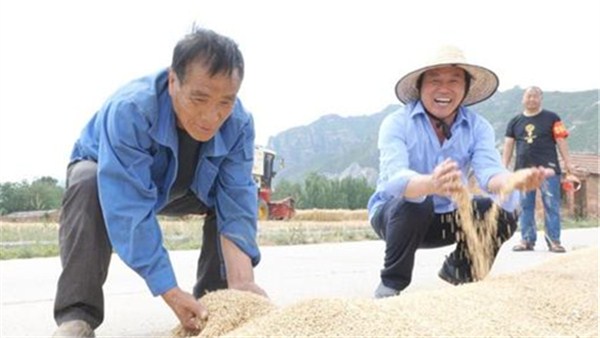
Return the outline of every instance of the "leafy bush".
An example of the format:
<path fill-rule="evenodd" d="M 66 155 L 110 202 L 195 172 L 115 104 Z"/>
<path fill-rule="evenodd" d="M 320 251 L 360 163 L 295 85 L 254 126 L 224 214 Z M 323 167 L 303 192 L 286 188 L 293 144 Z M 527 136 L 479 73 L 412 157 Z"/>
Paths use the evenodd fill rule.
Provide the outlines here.
<path fill-rule="evenodd" d="M 43 177 L 34 181 L 30 184 L 28 181 L 24 180 L 20 182 L 9 182 L 0 184 L 0 215 L 8 214 L 13 212 L 56 209 L 60 207 L 62 198 L 64 192 L 64 188 L 58 185 L 58 181 L 51 177 Z"/>
<path fill-rule="evenodd" d="M 335 179 L 329 179 L 322 175 L 315 173 L 310 173 L 305 180 L 303 185 L 282 180 L 276 187 L 274 195 L 274 199 L 280 199 L 290 196 L 294 198 L 298 209 L 347 209 L 351 210 L 364 209 L 370 197 L 374 190 L 364 178 L 345 178 L 341 180 Z"/>

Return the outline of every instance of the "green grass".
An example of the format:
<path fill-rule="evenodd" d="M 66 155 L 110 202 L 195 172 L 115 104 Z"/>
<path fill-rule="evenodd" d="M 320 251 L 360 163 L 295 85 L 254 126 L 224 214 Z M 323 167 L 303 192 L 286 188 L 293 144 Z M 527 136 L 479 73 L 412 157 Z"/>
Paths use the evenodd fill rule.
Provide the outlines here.
<path fill-rule="evenodd" d="M 276 226 L 259 227 L 258 237 L 259 245 L 287 245 L 368 240 L 378 239 L 366 220 L 363 224 L 348 226 L 341 222 L 324 222 L 311 222 L 311 226 L 304 226 L 302 222 L 282 222 Z M 54 223 L 12 223 L 0 222 L 0 260 L 40 257 L 58 256 L 58 225 Z M 199 249 L 201 245 L 203 219 L 164 219 L 161 223 L 165 245 L 168 250 L 186 250 Z M 563 219 L 563 229 L 598 227 L 598 219 L 577 220 L 573 219 Z"/>
<path fill-rule="evenodd" d="M 591 218 L 585 219 L 581 219 L 567 218 L 562 220 L 562 228 L 564 229 L 583 228 L 593 228 L 598 227 L 600 226 L 599 224 L 600 220 Z"/>
<path fill-rule="evenodd" d="M 368 224 L 365 226 L 351 226 L 353 227 L 325 225 L 318 227 L 308 227 L 295 226 L 275 228 L 260 230 L 258 236 L 259 245 L 286 245 L 309 244 L 331 242 L 343 242 L 348 241 L 371 240 L 378 238 L 371 228 Z"/>

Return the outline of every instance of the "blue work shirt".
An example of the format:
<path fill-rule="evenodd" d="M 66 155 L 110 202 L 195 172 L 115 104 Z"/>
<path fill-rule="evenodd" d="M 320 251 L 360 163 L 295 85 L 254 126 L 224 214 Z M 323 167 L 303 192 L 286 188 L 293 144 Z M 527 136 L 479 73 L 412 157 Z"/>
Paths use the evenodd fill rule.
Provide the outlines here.
<path fill-rule="evenodd" d="M 500 155 L 495 146 L 495 133 L 489 122 L 471 109 L 461 106 L 454 123 L 451 128 L 452 137 L 441 144 L 420 101 L 413 101 L 389 115 L 383 120 L 379 133 L 378 146 L 380 153 L 380 170 L 376 190 L 368 202 L 369 220 L 373 217 L 377 209 L 388 200 L 399 197 L 407 201 L 418 203 L 423 202 L 427 196 L 409 199 L 403 197 L 409 180 L 414 176 L 431 174 L 438 164 L 449 158 L 456 161 L 462 173 L 462 180 L 465 185 L 471 169 L 482 191 L 488 193 L 487 184 L 494 175 L 508 171 L 502 164 Z M 457 209 L 455 203 L 448 197 L 433 195 L 435 213 L 447 213 Z M 514 211 L 519 201 L 519 192 L 513 192 L 502 201 L 495 195 L 491 195 L 506 211 Z"/>
<path fill-rule="evenodd" d="M 98 186 L 100 202 L 109 237 L 114 250 L 126 264 L 144 278 L 153 295 L 159 295 L 178 285 L 164 242 L 156 215 L 169 201 L 169 193 L 176 177 L 178 165 L 178 138 L 176 128 L 176 117 L 168 90 L 168 72 L 164 70 L 154 75 L 134 80 L 117 91 L 93 117 L 83 130 L 72 151 L 71 162 L 84 159 L 96 161 L 98 165 Z M 253 163 L 255 134 L 252 116 L 244 108 L 237 98 L 233 111 L 211 140 L 202 143 L 196 171 L 190 188 L 206 206 L 216 210 L 218 233 L 229 239 L 251 258 L 253 265 L 259 264 L 260 254 L 256 240 L 257 189 L 251 174 Z"/>

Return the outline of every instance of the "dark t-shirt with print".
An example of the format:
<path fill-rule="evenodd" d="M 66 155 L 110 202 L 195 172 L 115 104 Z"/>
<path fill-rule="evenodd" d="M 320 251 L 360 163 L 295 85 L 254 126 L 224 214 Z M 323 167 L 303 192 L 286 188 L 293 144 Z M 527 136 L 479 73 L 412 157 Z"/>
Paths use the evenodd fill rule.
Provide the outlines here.
<path fill-rule="evenodd" d="M 515 170 L 537 166 L 541 166 L 554 169 L 557 174 L 561 174 L 556 147 L 556 143 L 553 132 L 553 128 L 555 123 L 561 120 L 559 116 L 555 113 L 543 109 L 540 113 L 533 116 L 527 116 L 520 114 L 511 119 L 506 130 L 505 136 L 515 139 L 516 147 L 516 153 Z"/>

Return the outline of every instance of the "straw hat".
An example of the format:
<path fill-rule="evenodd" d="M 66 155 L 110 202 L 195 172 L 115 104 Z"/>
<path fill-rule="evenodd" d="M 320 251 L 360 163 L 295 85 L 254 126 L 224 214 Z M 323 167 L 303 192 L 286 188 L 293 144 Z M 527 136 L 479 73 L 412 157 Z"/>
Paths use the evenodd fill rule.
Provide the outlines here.
<path fill-rule="evenodd" d="M 470 88 L 462 104 L 466 106 L 474 104 L 483 101 L 491 96 L 496 90 L 499 84 L 499 80 L 495 73 L 488 69 L 480 66 L 468 63 L 462 51 L 456 47 L 452 46 L 444 46 L 438 50 L 434 58 L 425 63 L 422 67 L 403 76 L 397 83 L 395 87 L 396 94 L 400 101 L 406 104 L 411 101 L 419 99 L 419 88 L 417 88 L 417 80 L 423 73 L 431 69 L 446 66 L 456 66 L 462 68 L 468 72 L 471 76 Z"/>

